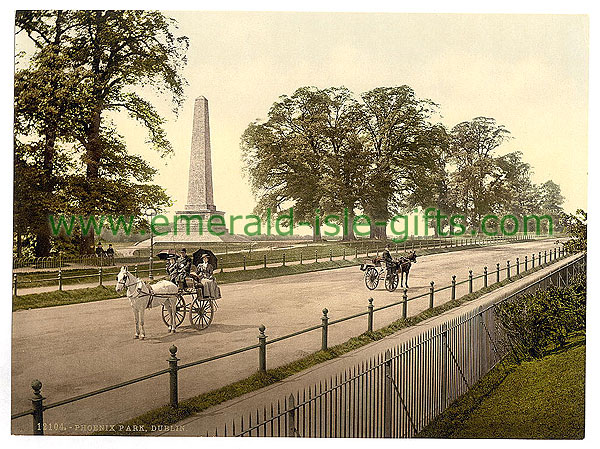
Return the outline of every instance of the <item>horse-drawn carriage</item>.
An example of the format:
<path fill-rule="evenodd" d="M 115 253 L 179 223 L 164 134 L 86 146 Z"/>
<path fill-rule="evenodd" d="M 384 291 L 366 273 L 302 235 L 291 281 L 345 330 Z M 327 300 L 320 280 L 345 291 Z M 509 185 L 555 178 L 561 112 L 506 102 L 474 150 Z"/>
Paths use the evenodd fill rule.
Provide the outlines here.
<path fill-rule="evenodd" d="M 203 330 L 210 326 L 215 312 L 217 308 L 216 298 L 203 295 L 203 290 L 200 284 L 194 283 L 190 286 L 187 282 L 185 287 L 180 287 L 176 295 L 175 312 L 174 318 L 175 328 L 179 327 L 183 322 L 187 314 L 189 314 L 189 322 L 192 327 L 199 330 Z M 162 303 L 162 317 L 163 321 L 167 327 L 172 328 L 171 314 L 168 308 Z"/>
<path fill-rule="evenodd" d="M 360 270 L 365 272 L 365 285 L 370 290 L 375 290 L 382 279 L 384 280 L 386 290 L 392 292 L 396 290 L 399 284 L 402 286 L 404 282 L 404 274 L 406 274 L 406 288 L 408 288 L 408 279 L 411 263 L 416 263 L 416 254 L 414 251 L 406 257 L 401 257 L 391 261 L 388 266 L 382 258 L 373 258 L 360 265 Z"/>
<path fill-rule="evenodd" d="M 116 291 L 126 289 L 134 313 L 136 328 L 135 338 L 145 338 L 144 323 L 144 313 L 146 309 L 161 305 L 163 322 L 169 328 L 169 332 L 175 332 L 177 327 L 181 325 L 188 314 L 190 325 L 194 328 L 200 330 L 206 329 L 211 323 L 217 307 L 216 300 L 221 299 L 220 290 L 212 276 L 212 268 L 210 279 L 196 276 L 189 272 L 178 273 L 174 276 L 169 276 L 170 280 L 164 279 L 151 285 L 136 277 L 125 268 L 123 266 L 117 276 Z M 198 259 L 210 252 L 211 267 L 217 268 L 217 259 L 212 252 L 199 250 L 194 255 L 194 265 L 198 265 Z"/>

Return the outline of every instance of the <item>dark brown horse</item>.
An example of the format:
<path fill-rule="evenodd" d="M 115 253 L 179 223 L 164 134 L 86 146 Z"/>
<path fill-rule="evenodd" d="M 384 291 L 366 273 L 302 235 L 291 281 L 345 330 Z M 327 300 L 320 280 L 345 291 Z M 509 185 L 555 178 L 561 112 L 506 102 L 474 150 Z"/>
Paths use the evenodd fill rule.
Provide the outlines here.
<path fill-rule="evenodd" d="M 417 262 L 417 256 L 415 250 L 406 257 L 401 257 L 399 261 L 400 261 L 399 272 L 400 270 L 400 285 L 402 288 L 403 284 L 404 274 L 406 274 L 406 281 L 404 287 L 409 288 L 408 284 L 408 280 L 411 264 Z"/>

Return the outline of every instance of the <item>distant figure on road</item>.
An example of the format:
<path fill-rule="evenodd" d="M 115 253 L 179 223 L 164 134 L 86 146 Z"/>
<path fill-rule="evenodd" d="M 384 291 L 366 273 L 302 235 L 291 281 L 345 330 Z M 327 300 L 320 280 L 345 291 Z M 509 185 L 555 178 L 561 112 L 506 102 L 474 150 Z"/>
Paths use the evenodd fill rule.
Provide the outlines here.
<path fill-rule="evenodd" d="M 111 265 L 114 265 L 114 256 L 115 252 L 111 244 L 110 243 L 106 251 L 106 255 Z"/>
<path fill-rule="evenodd" d="M 102 243 L 100 242 L 99 241 L 95 251 L 96 255 L 96 256 L 100 258 L 105 256 L 106 254 L 102 246 Z"/>

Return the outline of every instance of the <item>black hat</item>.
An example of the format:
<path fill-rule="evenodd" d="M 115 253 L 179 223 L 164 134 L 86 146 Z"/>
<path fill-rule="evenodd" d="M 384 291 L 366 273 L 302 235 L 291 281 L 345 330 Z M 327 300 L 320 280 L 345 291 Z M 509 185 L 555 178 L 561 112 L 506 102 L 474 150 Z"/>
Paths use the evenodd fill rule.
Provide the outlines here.
<path fill-rule="evenodd" d="M 186 250 L 187 249 L 183 248 L 182 247 L 181 252 L 186 252 Z"/>

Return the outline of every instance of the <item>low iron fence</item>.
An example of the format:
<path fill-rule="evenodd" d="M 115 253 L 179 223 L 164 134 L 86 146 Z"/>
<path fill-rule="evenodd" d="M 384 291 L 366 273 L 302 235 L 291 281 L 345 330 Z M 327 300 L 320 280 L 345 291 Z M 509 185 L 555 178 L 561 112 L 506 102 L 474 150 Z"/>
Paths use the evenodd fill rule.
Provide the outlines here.
<path fill-rule="evenodd" d="M 330 321 L 327 309 L 324 309 L 320 324 L 269 340 L 265 334 L 266 327 L 262 324 L 259 328 L 258 342 L 254 344 L 225 353 L 184 364 L 178 364 L 177 347 L 173 345 L 169 350 L 168 368 L 114 385 L 49 404 L 44 404 L 44 398 L 41 393 L 42 383 L 38 380 L 34 380 L 31 385 L 34 392 L 32 399 L 32 409 L 11 415 L 11 419 L 18 419 L 29 415 L 33 415 L 33 434 L 43 434 L 43 411 L 61 406 L 163 375 L 169 374 L 170 406 L 178 408 L 178 371 L 253 350 L 258 350 L 258 370 L 264 373 L 267 369 L 267 346 L 281 341 L 321 329 L 321 350 L 328 350 L 328 332 L 330 326 L 367 315 L 367 332 L 373 332 L 374 312 L 401 305 L 403 318 L 407 318 L 407 303 L 425 296 L 429 296 L 429 307 L 434 308 L 435 293 L 448 289 L 452 291 L 451 299 L 456 299 L 456 286 L 469 282 L 469 292 L 473 291 L 473 279 L 484 278 L 484 289 L 488 284 L 488 276 L 495 276 L 496 282 L 500 282 L 501 272 L 505 273 L 505 279 L 511 279 L 511 265 L 509 260 L 505 268 L 496 263 L 497 271 L 488 272 L 484 267 L 484 274 L 475 277 L 471 271 L 468 278 L 458 283 L 453 275 L 451 284 L 436 290 L 432 281 L 430 285 L 430 292 L 408 298 L 407 289 L 403 291 L 402 300 L 374 308 L 372 297 L 368 300 L 367 311 Z M 569 255 L 565 248 L 561 247 L 548 252 L 538 252 L 536 265 L 536 254 L 532 254 L 531 263 L 526 256 L 522 263 L 517 257 L 517 262 L 514 266 L 519 273 L 519 267 L 524 265 L 525 270 L 530 270 L 556 261 Z M 580 255 L 577 259 L 545 276 L 542 280 L 536 282 L 536 286 L 553 276 L 564 279 L 566 283 L 576 270 L 575 265 L 585 259 L 585 255 Z"/>
<path fill-rule="evenodd" d="M 19 258 L 13 259 L 13 268 L 28 266 L 39 268 L 59 268 L 57 272 L 43 273 L 13 273 L 13 295 L 18 296 L 20 289 L 55 285 L 59 291 L 66 285 L 97 281 L 100 287 L 104 281 L 115 277 L 120 266 L 128 266 L 136 276 L 145 275 L 152 279 L 163 274 L 165 269 L 165 261 L 154 261 L 150 270 L 148 257 L 133 256 L 129 257 L 111 257 L 79 256 L 71 259 L 81 261 L 85 260 L 88 265 L 97 266 L 97 271 L 86 268 L 72 270 L 82 274 L 73 274 L 60 268 L 69 264 L 60 258 L 30 258 L 32 265 L 27 265 Z M 280 266 L 296 262 L 301 264 L 314 262 L 331 261 L 335 259 L 349 260 L 356 259 L 360 256 L 378 257 L 383 249 L 378 242 L 367 244 L 331 249 L 308 251 L 300 247 L 295 250 L 277 250 L 274 255 L 273 252 L 251 251 L 246 254 L 237 253 L 232 260 L 232 252 L 228 255 L 218 254 L 218 272 L 244 270 L 252 268 Z M 496 237 L 450 238 L 428 238 L 414 239 L 392 245 L 392 253 L 397 256 L 408 251 L 461 248 L 475 246 L 486 246 L 506 242 L 517 242 L 534 240 L 533 236 L 519 235 L 514 237 L 500 236 Z"/>

